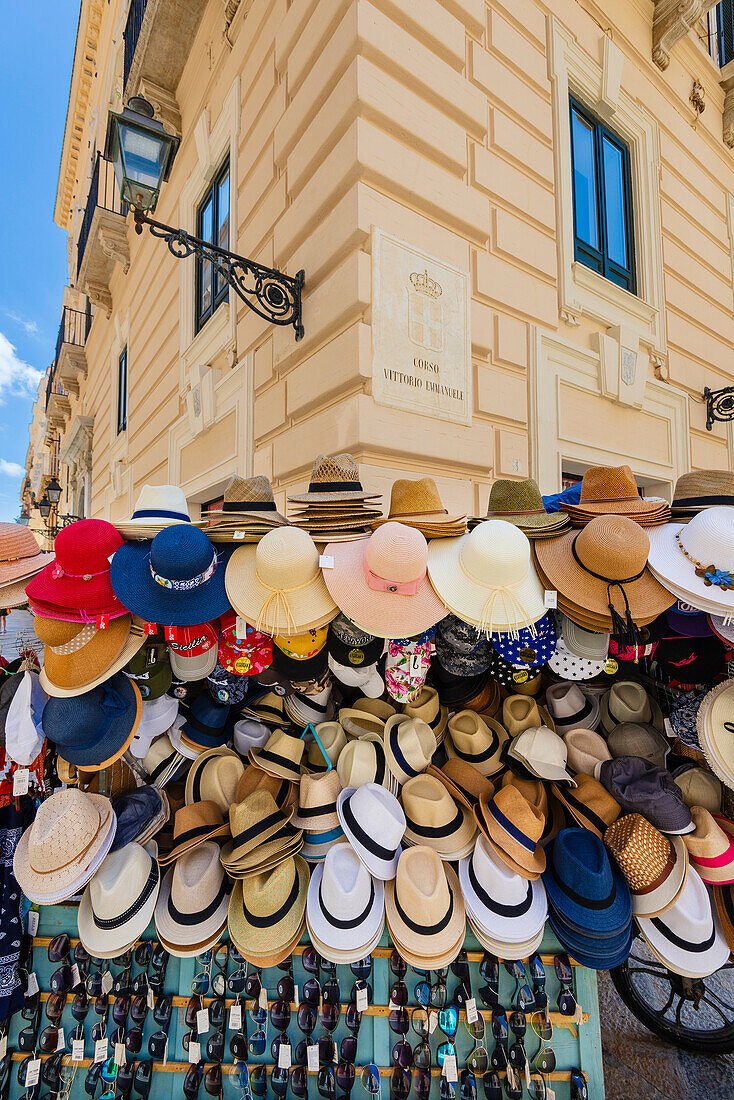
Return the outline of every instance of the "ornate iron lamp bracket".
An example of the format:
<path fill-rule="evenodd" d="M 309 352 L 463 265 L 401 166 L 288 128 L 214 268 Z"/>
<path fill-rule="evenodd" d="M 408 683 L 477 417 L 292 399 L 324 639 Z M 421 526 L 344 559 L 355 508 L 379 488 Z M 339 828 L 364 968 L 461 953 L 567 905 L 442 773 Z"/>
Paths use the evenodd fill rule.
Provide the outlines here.
<path fill-rule="evenodd" d="M 734 385 L 713 391 L 708 386 L 703 390 L 703 395 L 707 408 L 706 430 L 711 431 L 715 421 L 725 422 L 734 420 Z"/>
<path fill-rule="evenodd" d="M 164 240 L 173 256 L 183 258 L 193 255 L 212 263 L 213 268 L 249 308 L 265 320 L 280 326 L 293 325 L 296 341 L 305 335 L 302 320 L 302 290 L 306 274 L 302 269 L 292 277 L 209 243 L 179 228 L 175 228 L 151 219 L 141 211 L 134 210 L 135 232 L 141 235 L 144 223 L 148 225 L 152 235 Z"/>

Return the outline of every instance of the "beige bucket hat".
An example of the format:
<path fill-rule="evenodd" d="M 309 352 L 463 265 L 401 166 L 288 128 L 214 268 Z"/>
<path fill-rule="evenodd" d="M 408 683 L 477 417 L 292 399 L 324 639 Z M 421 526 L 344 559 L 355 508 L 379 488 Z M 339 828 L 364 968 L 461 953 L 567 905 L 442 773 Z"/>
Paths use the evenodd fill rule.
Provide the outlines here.
<path fill-rule="evenodd" d="M 409 718 L 404 715 L 396 715 L 386 723 L 384 741 L 388 767 L 401 785 L 427 768 L 437 748 L 436 736 L 430 726 L 420 719 Z"/>
<path fill-rule="evenodd" d="M 271 792 L 262 788 L 258 788 L 244 798 L 242 802 L 231 805 L 229 809 L 229 820 L 232 839 L 222 848 L 220 857 L 223 865 L 228 869 L 235 866 L 247 855 L 281 830 L 293 818 L 293 807 L 279 808 Z"/>
<path fill-rule="evenodd" d="M 185 791 L 185 798 L 187 805 L 202 801 L 214 801 L 223 814 L 227 814 L 233 802 L 238 784 L 244 773 L 245 767 L 237 753 L 225 747 L 217 747 L 204 752 L 193 762 L 187 776 Z"/>
<path fill-rule="evenodd" d="M 251 762 L 270 774 L 298 783 L 301 778 L 301 763 L 304 751 L 304 741 L 280 729 L 275 729 L 263 749 L 250 749 L 249 758 Z"/>
<path fill-rule="evenodd" d="M 293 826 L 312 832 L 324 832 L 335 828 L 340 824 L 335 806 L 342 787 L 337 771 L 333 769 L 323 773 L 303 775 L 299 789 L 299 805 L 292 820 Z"/>
<path fill-rule="evenodd" d="M 447 960 L 440 966 L 447 965 L 457 956 L 465 934 L 465 910 L 458 879 L 452 868 L 443 863 L 434 849 L 421 845 L 406 849 L 400 857 L 395 879 L 387 883 L 385 900 L 387 921 L 390 935 L 399 952 L 408 962 L 412 958 L 431 959 L 436 969 L 436 959 Z"/>
<path fill-rule="evenodd" d="M 308 865 L 302 857 L 297 855 L 289 858 L 272 869 L 258 873 L 235 883 L 228 915 L 229 932 L 238 949 L 247 960 L 276 953 L 284 946 L 292 943 L 295 935 L 303 925 L 309 879 Z"/>
<path fill-rule="evenodd" d="M 504 700 L 502 710 L 502 724 L 510 738 L 514 738 L 527 729 L 543 726 L 555 731 L 555 722 L 546 708 L 538 704 L 534 698 L 521 695 L 510 695 Z"/>
<path fill-rule="evenodd" d="M 191 952 L 197 945 L 208 942 L 214 936 L 219 934 L 226 920 L 229 902 L 228 882 L 221 864 L 219 846 L 212 841 L 207 841 L 182 855 L 164 877 L 155 909 L 155 920 L 158 937 L 168 945 L 168 949 L 176 956 L 181 952 Z"/>
<path fill-rule="evenodd" d="M 160 870 L 155 856 L 157 849 L 154 841 L 149 845 L 151 851 L 136 842 L 132 842 L 107 855 L 85 889 L 78 909 L 77 920 L 80 940 L 88 952 L 99 958 L 113 958 L 142 936 L 153 915 L 160 887 Z"/>
<path fill-rule="evenodd" d="M 481 798 L 474 812 L 479 828 L 499 857 L 514 871 L 527 879 L 535 880 L 546 867 L 545 853 L 540 843 L 545 824 L 544 814 L 529 802 L 514 783 L 510 783 L 496 791 L 493 800 L 487 801 Z"/>
<path fill-rule="evenodd" d="M 648 917 L 660 916 L 673 906 L 683 890 L 688 872 L 689 861 L 686 843 L 681 836 L 668 837 L 661 833 L 643 815 L 632 813 L 618 819 L 606 829 L 603 838 L 605 844 L 619 865 L 630 887 L 633 914 Z"/>
<path fill-rule="evenodd" d="M 488 716 L 482 716 L 471 710 L 462 710 L 450 718 L 448 724 L 449 737 L 446 741 L 446 750 L 449 758 L 457 757 L 475 768 L 485 777 L 495 775 L 502 767 L 501 758 L 502 747 L 508 739 L 507 732 L 501 724 Z"/>
<path fill-rule="evenodd" d="M 595 765 L 601 761 L 613 759 L 604 738 L 594 731 L 586 728 L 567 730 L 563 735 L 567 751 L 567 763 L 570 770 L 575 773 L 582 773 L 593 776 Z"/>
<path fill-rule="evenodd" d="M 462 805 L 458 805 L 437 777 L 425 774 L 417 776 L 406 783 L 402 789 L 401 798 L 406 820 L 405 840 L 417 845 L 425 845 L 435 850 L 442 859 L 453 861 L 463 858 L 473 850 L 477 829 L 472 812 Z"/>
<path fill-rule="evenodd" d="M 618 681 L 603 696 L 601 702 L 601 720 L 604 731 L 609 732 L 622 722 L 650 723 L 661 732 L 664 728 L 663 717 L 660 706 L 645 690 L 642 685 L 633 681 Z"/>

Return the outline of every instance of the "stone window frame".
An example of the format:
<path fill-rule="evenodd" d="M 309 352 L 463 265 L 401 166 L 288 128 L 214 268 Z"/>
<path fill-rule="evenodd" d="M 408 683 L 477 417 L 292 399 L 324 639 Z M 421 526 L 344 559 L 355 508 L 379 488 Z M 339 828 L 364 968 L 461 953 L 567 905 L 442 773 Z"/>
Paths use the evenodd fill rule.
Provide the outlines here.
<path fill-rule="evenodd" d="M 563 321 L 576 327 L 583 316 L 610 327 L 625 325 L 636 330 L 654 365 L 664 367 L 667 355 L 661 215 L 659 194 L 660 146 L 658 123 L 643 106 L 631 98 L 621 87 L 626 57 L 607 35 L 600 34 L 601 63 L 589 55 L 555 15 L 547 16 L 548 74 L 551 82 L 557 226 L 559 313 Z M 637 285 L 637 294 L 632 294 L 575 260 L 569 98 L 572 94 L 610 127 L 630 148 Z"/>

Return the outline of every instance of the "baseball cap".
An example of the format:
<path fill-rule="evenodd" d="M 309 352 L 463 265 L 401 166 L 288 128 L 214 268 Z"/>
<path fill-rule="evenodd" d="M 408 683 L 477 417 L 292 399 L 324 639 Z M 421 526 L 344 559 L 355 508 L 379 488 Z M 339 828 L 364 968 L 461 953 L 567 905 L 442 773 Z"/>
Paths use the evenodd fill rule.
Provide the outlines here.
<path fill-rule="evenodd" d="M 150 701 L 160 697 L 169 691 L 172 681 L 172 670 L 163 634 L 150 635 L 150 637 L 131 659 L 123 670 L 136 684 L 143 700 Z"/>
<path fill-rule="evenodd" d="M 340 612 L 329 625 L 327 643 L 329 655 L 337 665 L 357 669 L 376 664 L 382 654 L 385 643 L 383 639 L 365 632 Z"/>
<path fill-rule="evenodd" d="M 328 628 L 324 627 L 288 637 L 278 635 L 273 638 L 273 664 L 277 671 L 281 672 L 293 682 L 302 682 L 321 679 L 327 665 L 327 651 L 326 647 Z"/>
<path fill-rule="evenodd" d="M 253 676 L 263 672 L 271 666 L 273 658 L 272 638 L 268 635 L 256 630 L 248 624 L 244 624 L 244 635 L 238 637 L 237 626 L 237 615 L 233 612 L 227 612 L 221 619 L 221 632 L 219 642 L 218 660 L 223 669 L 230 674 L 248 676 Z M 240 620 L 240 632 L 243 624 Z"/>
<path fill-rule="evenodd" d="M 217 661 L 217 644 L 219 636 L 219 622 L 215 621 L 200 624 L 175 628 L 175 637 L 168 642 L 169 647 L 171 668 L 175 677 L 180 680 L 194 681 L 208 676 L 213 670 Z"/>

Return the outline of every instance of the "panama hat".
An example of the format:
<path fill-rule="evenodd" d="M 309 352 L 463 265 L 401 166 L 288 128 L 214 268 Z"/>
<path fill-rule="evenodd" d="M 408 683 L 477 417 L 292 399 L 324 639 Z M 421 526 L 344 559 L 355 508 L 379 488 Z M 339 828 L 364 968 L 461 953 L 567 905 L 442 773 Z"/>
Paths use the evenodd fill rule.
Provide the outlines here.
<path fill-rule="evenodd" d="M 73 698 L 50 698 L 43 710 L 43 727 L 45 735 L 54 742 L 60 755 L 70 763 L 89 771 L 97 771 L 110 765 L 120 758 L 130 744 L 139 725 L 142 713 L 142 701 L 137 686 L 120 672 L 102 685 Z"/>
<path fill-rule="evenodd" d="M 30 602 L 39 601 L 38 611 L 43 614 L 43 604 L 58 606 L 68 612 L 69 617 L 79 622 L 94 621 L 97 615 L 106 614 L 111 618 L 127 614 L 128 608 L 124 601 L 119 599 L 111 584 L 110 559 L 123 544 L 122 538 L 110 523 L 98 519 L 81 519 L 61 529 L 54 542 L 55 561 L 51 561 L 29 581 L 26 590 Z"/>
<path fill-rule="evenodd" d="M 155 910 L 156 931 L 160 939 L 176 948 L 191 949 L 221 929 L 226 919 L 229 901 L 228 881 L 221 866 L 219 845 L 211 841 L 205 841 L 182 855 L 164 876 Z"/>
<path fill-rule="evenodd" d="M 385 881 L 394 877 L 401 850 L 401 842 L 407 824 L 403 809 L 395 796 L 384 787 L 376 783 L 367 783 L 357 788 L 344 788 L 337 798 L 337 811 L 339 822 L 347 838 L 373 877 Z"/>
<path fill-rule="evenodd" d="M 130 615 L 124 615 L 110 621 L 106 629 L 98 629 L 94 622 L 84 624 L 60 621 L 37 615 L 34 620 L 34 630 L 37 636 L 44 644 L 44 665 L 46 677 L 61 688 L 78 689 L 78 693 L 82 693 L 87 685 L 104 675 L 119 656 L 129 635 L 132 621 Z"/>
<path fill-rule="evenodd" d="M 169 732 L 153 740 L 142 761 L 142 766 L 152 785 L 160 789 L 167 783 L 180 776 L 187 766 L 187 757 L 173 746 Z"/>
<path fill-rule="evenodd" d="M 126 539 L 150 539 L 165 528 L 176 524 L 191 523 L 186 499 L 184 493 L 178 486 L 170 485 L 153 486 L 146 484 L 141 490 L 131 518 L 114 524 L 119 533 Z"/>
<path fill-rule="evenodd" d="M 651 917 L 661 915 L 671 908 L 681 893 L 688 873 L 689 856 L 686 844 L 679 835 L 668 839 L 639 814 L 627 814 L 608 826 L 603 837 L 604 843 L 614 857 L 630 887 L 633 915 Z"/>
<path fill-rule="evenodd" d="M 241 801 L 230 805 L 228 813 L 232 839 L 222 849 L 220 857 L 224 867 L 236 866 L 240 860 L 266 841 L 272 838 L 292 820 L 294 806 L 279 808 L 271 792 L 263 787 L 254 790 Z"/>
<path fill-rule="evenodd" d="M 489 800 L 494 796 L 495 785 L 474 766 L 458 758 L 448 758 L 441 767 L 430 765 L 425 774 L 433 776 L 443 783 L 446 788 L 455 800 L 472 811 L 482 796 Z"/>
<path fill-rule="evenodd" d="M 712 770 L 727 787 L 734 787 L 734 752 L 732 748 L 731 725 L 734 720 L 734 680 L 730 679 L 718 685 L 706 694 L 700 704 L 696 717 L 696 729 L 700 745 Z"/>
<path fill-rule="evenodd" d="M 0 593 L 19 582 L 23 582 L 23 586 L 49 563 L 53 560 L 53 554 L 41 551 L 34 535 L 28 528 L 18 523 L 2 522 L 0 526 Z"/>
<path fill-rule="evenodd" d="M 374 734 L 382 739 L 384 735 L 386 719 L 356 706 L 352 708 L 341 708 L 338 712 L 338 720 L 348 737 L 360 738 L 368 734 Z M 395 716 L 395 710 L 391 707 L 391 716 Z"/>
<path fill-rule="evenodd" d="M 722 784 L 720 779 L 711 772 L 690 762 L 682 765 L 672 772 L 676 784 L 681 790 L 684 801 L 689 808 L 696 806 L 704 807 L 712 814 L 720 813 L 722 808 Z"/>
<path fill-rule="evenodd" d="M 362 738 L 350 740 L 340 754 L 336 766 L 336 770 L 343 787 L 358 787 L 366 783 L 375 783 L 397 792 L 397 782 L 388 769 L 382 738 L 376 734 L 365 734 Z"/>
<path fill-rule="evenodd" d="M 516 955 L 521 959 L 531 958 L 540 948 L 544 937 L 545 927 L 541 928 L 532 938 L 517 942 L 503 941 L 488 935 L 474 919 L 471 913 L 467 909 L 467 919 L 470 929 L 483 949 L 496 955 L 500 958 L 505 958 L 509 959 L 511 955 Z"/>
<path fill-rule="evenodd" d="M 413 844 L 423 844 L 434 849 L 442 859 L 454 861 L 462 858 L 473 849 L 477 829 L 472 812 L 462 805 L 457 805 L 445 785 L 432 775 L 420 775 L 406 782 L 400 794 L 406 821 L 405 840 Z"/>
<path fill-rule="evenodd" d="M 288 723 L 283 696 L 274 691 L 263 690 L 261 694 L 251 700 L 246 700 L 242 710 L 242 714 L 272 726 L 284 725 Z"/>
<path fill-rule="evenodd" d="M 486 520 L 461 538 L 434 540 L 429 546 L 428 571 L 435 590 L 447 607 L 462 619 L 488 632 L 509 631 L 529 626 L 545 614 L 544 592 L 531 561 L 530 542 L 520 529 L 503 520 Z"/>
<path fill-rule="evenodd" d="M 734 472 L 727 470 L 696 470 L 681 475 L 676 481 L 671 508 L 672 520 L 686 522 L 699 512 L 713 506 L 734 505 Z"/>
<path fill-rule="evenodd" d="M 306 765 L 311 772 L 323 772 L 328 770 L 329 764 L 335 768 L 340 756 L 347 743 L 345 732 L 339 722 L 335 721 L 318 723 L 314 728 L 318 738 L 314 737 L 308 744 Z"/>
<path fill-rule="evenodd" d="M 132 842 L 107 855 L 85 889 L 77 914 L 79 938 L 86 950 L 96 957 L 113 958 L 142 936 L 153 915 L 160 887 L 160 871 L 155 857 L 141 844 Z M 156 851 L 154 841 L 151 848 Z"/>
<path fill-rule="evenodd" d="M 681 834 L 692 832 L 694 828 L 690 811 L 683 801 L 682 793 L 667 770 L 637 756 L 626 756 L 602 762 L 595 767 L 595 778 L 599 779 L 625 811 L 642 813 L 661 831 L 667 834 Z"/>
<path fill-rule="evenodd" d="M 289 496 L 289 502 L 300 503 L 320 503 L 326 501 L 341 501 L 364 500 L 380 494 L 365 492 L 359 480 L 358 466 L 353 456 L 347 453 L 341 453 L 333 456 L 318 455 L 313 464 L 311 478 L 307 492 Z"/>
<path fill-rule="evenodd" d="M 80 687 L 64 687 L 54 682 L 46 671 L 45 667 L 40 670 L 40 681 L 41 685 L 48 695 L 58 699 L 73 699 L 102 685 L 124 669 L 145 642 L 145 635 L 142 620 L 133 615 L 126 639 L 117 657 L 91 680 Z M 110 628 L 115 620 L 110 619 Z"/>
<path fill-rule="evenodd" d="M 448 722 L 449 737 L 446 742 L 446 750 L 449 758 L 456 757 L 474 767 L 485 777 L 492 776 L 501 770 L 500 753 L 504 744 L 508 739 L 507 732 L 500 723 L 486 716 L 482 717 L 473 710 L 462 710 L 452 716 Z"/>
<path fill-rule="evenodd" d="M 683 837 L 691 862 L 703 881 L 709 884 L 727 885 L 734 882 L 734 824 L 719 814 L 713 815 L 703 807 L 693 806 L 690 811 L 696 830 Z"/>
<path fill-rule="evenodd" d="M 523 796 L 542 816 L 544 823 L 543 831 L 539 841 L 540 846 L 544 847 L 556 836 L 558 832 L 566 823 L 562 805 L 558 800 L 550 795 L 546 783 L 537 778 L 523 778 L 509 770 L 502 776 L 501 787 L 513 785 Z"/>
<path fill-rule="evenodd" d="M 328 678 L 323 688 L 316 692 L 310 693 L 296 691 L 285 697 L 285 709 L 288 716 L 294 724 L 304 729 L 309 725 L 313 725 L 332 720 L 335 712 L 335 707 L 331 699 L 333 687 L 332 680 Z"/>
<path fill-rule="evenodd" d="M 301 851 L 304 843 L 304 833 L 293 826 L 286 820 L 272 834 L 252 844 L 248 851 L 241 851 L 226 844 L 222 850 L 224 855 L 223 864 L 229 876 L 234 879 L 241 879 L 275 867 Z M 285 814 L 286 819 L 293 810 L 289 806 Z M 250 828 L 256 830 L 258 826 L 256 821 Z M 245 815 L 241 813 L 240 820 Z"/>
<path fill-rule="evenodd" d="M 300 782 L 301 775 L 300 767 L 305 745 L 303 740 L 290 734 L 283 730 L 274 730 L 267 742 L 265 748 L 249 750 L 249 760 L 268 773 L 295 782 Z"/>
<path fill-rule="evenodd" d="M 252 531 L 263 533 L 272 527 L 286 525 L 288 520 L 277 511 L 271 481 L 265 475 L 258 475 L 251 478 L 244 478 L 235 474 L 231 478 L 224 491 L 222 508 L 218 510 L 208 510 L 206 517 L 208 526 L 207 531 L 213 541 L 226 538 L 230 540 L 235 529 L 242 528 L 245 536 Z"/>
<path fill-rule="evenodd" d="M 648 760 L 653 764 L 664 767 L 671 747 L 664 735 L 652 725 L 646 723 L 624 722 L 615 727 L 607 736 L 607 744 L 612 757 L 629 756 L 638 756 Z"/>
<path fill-rule="evenodd" d="M 244 765 L 235 751 L 224 747 L 216 747 L 200 754 L 191 766 L 186 779 L 185 800 L 188 805 L 202 801 L 213 801 L 223 814 L 227 814 L 233 802 L 239 782 L 245 771 Z"/>
<path fill-rule="evenodd" d="M 384 928 L 385 902 L 385 885 L 379 880 L 374 880 L 349 844 L 339 843 L 329 849 L 324 861 L 313 869 L 308 889 L 306 915 L 309 932 L 322 945 L 329 948 L 325 957 L 329 958 L 332 950 L 339 956 L 338 962 L 356 962 L 365 957 L 366 948 L 374 942 L 376 934 Z"/>
<path fill-rule="evenodd" d="M 141 719 L 129 748 L 130 754 L 138 759 L 143 759 L 148 752 L 153 741 L 171 728 L 178 715 L 179 705 L 177 699 L 167 695 L 162 695 L 152 699 L 142 698 L 142 710 Z"/>
<path fill-rule="evenodd" d="M 556 731 L 561 734 L 567 730 L 582 727 L 594 729 L 598 726 L 600 717 L 600 706 L 598 696 L 586 693 L 574 683 L 560 683 L 551 685 L 546 690 L 546 706 L 554 720 Z"/>
<path fill-rule="evenodd" d="M 602 697 L 600 710 L 602 726 L 608 733 L 619 724 L 627 722 L 650 724 L 662 732 L 663 727 L 663 716 L 659 705 L 644 689 L 641 685 L 633 681 L 618 681 Z"/>
<path fill-rule="evenodd" d="M 390 700 L 367 697 L 362 696 L 356 699 L 352 705 L 352 710 L 364 714 L 368 714 L 381 720 L 384 724 L 389 718 L 394 716 L 397 712 L 396 708 Z"/>
<path fill-rule="evenodd" d="M 711 614 L 734 613 L 734 560 L 732 554 L 732 541 L 734 537 L 734 506 L 716 506 L 704 510 L 693 516 L 687 524 L 671 523 L 650 532 L 650 568 L 662 585 L 677 597 Z"/>
<path fill-rule="evenodd" d="M 555 723 L 547 709 L 541 706 L 531 697 L 520 695 L 511 695 L 503 700 L 502 717 L 502 724 L 510 738 L 514 738 L 527 729 L 543 726 L 555 731 Z"/>
<path fill-rule="evenodd" d="M 387 763 L 391 772 L 400 784 L 424 771 L 430 762 L 437 747 L 436 737 L 430 726 L 420 719 L 409 718 L 401 714 L 389 719 L 385 726 L 384 740 Z"/>
<path fill-rule="evenodd" d="M 303 842 L 299 853 L 310 863 L 318 863 L 323 862 L 329 850 L 337 844 L 344 842 L 346 838 L 343 830 L 340 825 L 332 829 L 325 831 L 302 832 Z"/>
<path fill-rule="evenodd" d="M 328 591 L 319 567 L 319 553 L 307 532 L 291 527 L 282 527 L 270 531 L 255 545 L 242 546 L 236 550 L 229 562 L 226 575 L 227 593 L 235 611 L 258 629 L 271 634 L 289 635 L 302 633 L 312 628 L 326 625 L 336 614 L 337 608 Z"/>
<path fill-rule="evenodd" d="M 558 734 L 544 726 L 526 729 L 508 744 L 507 756 L 523 764 L 531 774 L 543 780 L 566 781 L 572 786 L 576 785 L 566 766 L 567 754 L 565 743 Z"/>
<path fill-rule="evenodd" d="M 523 941 L 535 936 L 544 926 L 547 915 L 547 903 L 545 890 L 540 879 L 531 882 L 515 873 L 497 856 L 484 836 L 480 835 L 472 854 L 459 861 L 458 874 L 468 918 L 488 935 L 507 944 Z"/>
<path fill-rule="evenodd" d="M 332 769 L 322 773 L 303 775 L 299 788 L 299 804 L 293 819 L 293 824 L 298 828 L 306 829 L 312 832 L 325 831 L 339 826 L 339 820 L 336 809 L 337 798 L 343 788 L 336 770 Z"/>
<path fill-rule="evenodd" d="M 466 531 L 466 516 L 450 515 L 443 506 L 435 481 L 430 476 L 415 480 L 398 479 L 392 484 L 389 515 L 373 522 L 373 530 L 393 520 L 418 529 L 427 538 L 459 536 Z"/>
<path fill-rule="evenodd" d="M 514 481 L 507 479 L 498 479 L 493 482 L 490 491 L 486 516 L 482 517 L 473 517 L 470 521 L 470 526 L 474 526 L 486 519 L 501 519 L 516 525 L 530 538 L 544 537 L 556 534 L 568 527 L 569 519 L 564 513 L 558 512 L 550 514 L 546 511 L 538 485 L 534 479 L 530 478 L 519 481 Z"/>
<path fill-rule="evenodd" d="M 610 751 L 604 738 L 591 729 L 581 728 L 568 730 L 562 735 L 566 746 L 568 768 L 573 772 L 593 776 L 595 765 L 604 760 L 608 760 L 612 758 Z"/>
<path fill-rule="evenodd" d="M 42 904 L 53 904 L 67 899 L 83 888 L 108 852 L 115 836 L 116 818 L 109 799 L 100 795 L 84 792 L 77 788 L 59 789 L 39 805 L 33 823 L 22 833 L 13 857 L 13 872 L 23 892 L 30 901 Z"/>
<path fill-rule="evenodd" d="M 174 817 L 173 838 L 173 847 L 169 853 L 159 855 L 159 864 L 164 865 L 171 863 L 194 848 L 208 841 L 230 836 L 229 825 L 224 821 L 222 812 L 214 801 L 201 801 L 191 805 L 187 804 L 177 810 Z"/>
<path fill-rule="evenodd" d="M 415 529 L 399 523 L 388 522 L 366 539 L 350 543 L 327 544 L 324 557 L 333 559 L 333 566 L 324 569 L 323 575 L 330 594 L 343 612 L 366 632 L 381 638 L 404 638 L 423 633 L 445 616 L 446 610 L 434 591 L 426 574 L 428 547 L 425 537 Z"/>
<path fill-rule="evenodd" d="M 293 856 L 271 869 L 248 877 L 235 883 L 228 915 L 228 926 L 231 938 L 246 959 L 276 952 L 281 947 L 292 942 L 295 934 L 302 926 L 305 910 L 309 878 L 308 864 L 299 856 Z"/>
<path fill-rule="evenodd" d="M 458 955 L 465 931 L 465 909 L 457 876 L 450 866 L 442 862 L 434 850 L 422 845 L 404 849 L 399 859 L 395 879 L 387 883 L 385 895 L 386 915 L 391 939 L 402 956 L 408 961 L 416 957 L 431 959 L 436 969 L 435 960 L 447 957 L 446 966 Z"/>
<path fill-rule="evenodd" d="M 407 717 L 418 718 L 426 722 L 432 729 L 439 745 L 442 743 L 448 722 L 448 708 L 441 705 L 437 690 L 432 687 L 424 685 L 413 700 L 403 705 L 403 712 Z"/>
<path fill-rule="evenodd" d="M 707 889 L 696 870 L 691 866 L 684 887 L 674 905 L 661 917 L 649 918 L 637 917 L 639 930 L 655 955 L 673 972 L 690 978 L 706 977 L 725 965 L 729 958 L 729 947 L 723 935 Z"/>
<path fill-rule="evenodd" d="M 251 762 L 246 768 L 238 783 L 234 798 L 235 803 L 242 802 L 249 794 L 258 789 L 263 789 L 269 791 L 280 808 L 293 804 L 294 808 L 297 803 L 297 786 L 287 779 L 269 774 Z"/>
<path fill-rule="evenodd" d="M 253 951 L 248 952 L 247 961 L 254 967 L 260 970 L 280 967 L 293 953 L 300 941 L 305 928 L 305 911 L 299 926 L 291 941 L 280 948 L 273 954 L 258 956 Z M 236 949 L 238 946 L 230 933 L 231 941 Z"/>
<path fill-rule="evenodd" d="M 177 958 L 195 958 L 200 956 L 216 945 L 221 940 L 222 935 L 226 928 L 226 919 L 221 928 L 216 932 L 208 936 L 203 942 L 191 945 L 182 946 L 173 944 L 169 942 L 161 935 L 159 931 L 157 933 L 160 944 L 168 953 L 171 956 Z"/>
<path fill-rule="evenodd" d="M 546 866 L 545 852 L 539 843 L 545 826 L 545 818 L 541 811 L 528 800 L 514 783 L 509 783 L 498 790 L 490 801 L 481 797 L 474 813 L 479 828 L 501 860 L 524 878 L 536 879 Z"/>

